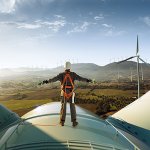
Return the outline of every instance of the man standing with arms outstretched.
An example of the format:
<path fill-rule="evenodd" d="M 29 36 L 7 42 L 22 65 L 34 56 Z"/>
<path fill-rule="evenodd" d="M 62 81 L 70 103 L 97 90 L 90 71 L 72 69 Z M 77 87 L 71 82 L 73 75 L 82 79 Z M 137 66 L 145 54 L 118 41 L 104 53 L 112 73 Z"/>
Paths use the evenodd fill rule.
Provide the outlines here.
<path fill-rule="evenodd" d="M 67 100 L 70 104 L 70 108 L 71 114 L 72 127 L 73 125 L 74 127 L 78 125 L 78 123 L 76 119 L 76 112 L 74 100 L 75 95 L 74 90 L 74 81 L 76 80 L 86 82 L 90 82 L 93 80 L 85 78 L 84 78 L 78 75 L 74 72 L 71 72 L 71 64 L 70 62 L 66 62 L 65 65 L 65 71 L 56 76 L 51 79 L 47 80 L 45 80 L 40 84 L 45 84 L 53 82 L 60 81 L 61 83 L 61 103 L 60 120 L 60 125 L 63 126 L 64 126 L 66 115 L 66 108 Z"/>

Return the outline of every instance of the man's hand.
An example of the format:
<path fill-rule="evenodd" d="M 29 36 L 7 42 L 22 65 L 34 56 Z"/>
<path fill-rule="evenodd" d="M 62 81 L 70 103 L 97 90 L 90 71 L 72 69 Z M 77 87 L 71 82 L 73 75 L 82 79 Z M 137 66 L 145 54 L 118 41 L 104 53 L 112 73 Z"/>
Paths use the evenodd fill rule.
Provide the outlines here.
<path fill-rule="evenodd" d="M 44 80 L 43 83 L 44 84 L 50 83 L 47 81 L 49 80 Z"/>
<path fill-rule="evenodd" d="M 87 79 L 87 82 L 92 82 L 92 80 L 91 79 Z"/>
<path fill-rule="evenodd" d="M 49 81 L 48 80 L 44 80 L 44 81 L 39 83 L 38 85 L 41 85 L 49 83 Z"/>

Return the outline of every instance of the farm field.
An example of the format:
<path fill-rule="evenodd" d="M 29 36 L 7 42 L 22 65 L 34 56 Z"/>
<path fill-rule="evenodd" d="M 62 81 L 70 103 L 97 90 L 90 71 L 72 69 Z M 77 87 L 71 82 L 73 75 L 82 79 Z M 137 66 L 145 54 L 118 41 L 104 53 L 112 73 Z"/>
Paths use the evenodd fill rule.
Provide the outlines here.
<path fill-rule="evenodd" d="M 95 86 L 96 85 L 80 85 L 76 90 L 76 104 L 82 107 L 95 113 L 100 116 L 104 117 L 108 115 L 113 113 L 119 110 L 132 102 L 136 99 L 137 93 L 137 91 L 134 86 L 132 90 L 131 84 L 125 83 L 123 83 L 119 85 L 122 88 L 118 88 L 118 84 L 119 83 L 112 83 L 114 84 L 106 83 L 102 83 Z M 0 105 L 1 104 L 5 106 L 9 109 L 15 112 L 20 116 L 41 105 L 47 103 L 55 101 L 60 101 L 60 91 L 59 86 L 43 86 L 34 88 L 30 89 L 7 89 L 5 92 L 5 89 L 1 89 L 0 101 Z M 145 88 L 144 87 L 141 91 L 142 94 L 146 93 L 149 90 Z"/>

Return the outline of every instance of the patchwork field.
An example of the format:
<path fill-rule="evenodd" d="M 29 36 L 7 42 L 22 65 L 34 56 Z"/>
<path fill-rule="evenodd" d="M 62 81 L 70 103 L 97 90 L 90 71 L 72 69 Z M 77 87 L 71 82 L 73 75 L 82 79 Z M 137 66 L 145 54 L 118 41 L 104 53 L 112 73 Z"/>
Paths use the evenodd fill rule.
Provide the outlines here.
<path fill-rule="evenodd" d="M 114 112 L 115 112 L 129 104 L 135 100 L 137 95 L 136 84 L 134 86 L 128 83 L 123 83 L 118 86 L 118 83 L 98 83 L 100 84 L 92 85 L 94 84 L 86 85 L 80 85 L 76 90 L 76 104 L 93 112 L 101 116 L 112 114 Z M 40 105 L 54 101 L 60 101 L 60 92 L 59 85 L 55 86 L 49 86 L 39 86 L 28 89 L 22 88 L 1 89 L 0 98 L 0 104 L 4 105 L 5 106 L 11 110 L 17 113 L 21 116 L 24 114 Z M 147 92 L 149 88 L 145 87 L 141 90 L 141 95 Z"/>

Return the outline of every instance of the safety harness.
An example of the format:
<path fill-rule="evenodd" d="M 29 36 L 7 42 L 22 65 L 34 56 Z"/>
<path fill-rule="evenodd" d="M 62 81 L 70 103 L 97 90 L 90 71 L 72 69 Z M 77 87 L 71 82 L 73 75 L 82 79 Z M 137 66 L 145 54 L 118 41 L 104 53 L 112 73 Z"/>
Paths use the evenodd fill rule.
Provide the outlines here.
<path fill-rule="evenodd" d="M 62 85 L 63 94 L 64 98 L 68 100 L 68 98 L 69 100 L 71 96 L 72 98 L 74 87 L 74 85 L 72 79 L 70 75 L 70 72 L 66 72 L 65 76 L 63 80 Z M 67 83 L 71 83 L 71 85 L 67 85 Z M 67 90 L 68 88 L 70 92 L 68 94 L 68 90 Z"/>

